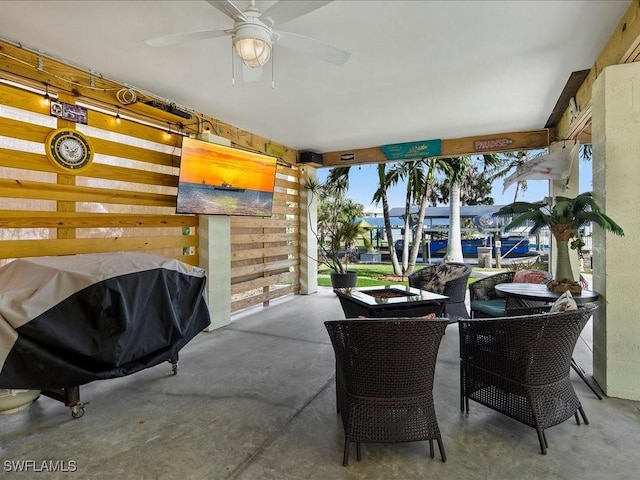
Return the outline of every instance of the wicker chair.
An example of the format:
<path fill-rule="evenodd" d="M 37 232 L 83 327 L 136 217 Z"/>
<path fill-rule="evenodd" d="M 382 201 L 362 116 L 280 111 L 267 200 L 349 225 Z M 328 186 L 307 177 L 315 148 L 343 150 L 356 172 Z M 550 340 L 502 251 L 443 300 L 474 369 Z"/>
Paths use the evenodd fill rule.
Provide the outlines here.
<path fill-rule="evenodd" d="M 512 283 L 516 274 L 516 270 L 510 270 L 485 277 L 469 284 L 470 304 L 471 316 L 474 318 L 503 317 L 507 315 L 506 311 L 507 307 L 505 299 L 499 296 L 495 289 L 495 286 L 502 283 Z M 543 305 L 542 303 L 528 301 L 526 307 L 535 307 Z M 545 272 L 544 284 L 552 280 L 552 276 L 549 272 Z M 509 305 L 510 308 L 526 306 L 521 303 Z"/>
<path fill-rule="evenodd" d="M 469 398 L 536 429 L 542 454 L 546 454 L 547 443 L 545 429 L 563 422 L 574 415 L 579 425 L 578 411 L 586 425 L 588 421 L 573 387 L 569 376 L 573 349 L 582 330 L 597 306 L 588 306 L 571 311 L 523 316 L 459 321 L 461 370 L 461 410 L 469 412 Z"/>
<path fill-rule="evenodd" d="M 329 334 L 336 356 L 336 388 L 339 411 L 341 415 L 345 434 L 343 465 L 348 466 L 350 442 L 356 442 L 356 455 L 360 461 L 360 442 L 405 442 L 429 440 L 430 456 L 434 457 L 433 439 L 437 441 L 442 462 L 447 461 L 435 413 L 432 393 L 436 360 L 441 340 L 449 321 L 445 319 L 387 318 L 383 319 L 357 319 L 326 321 L 325 325 Z"/>
<path fill-rule="evenodd" d="M 507 301 L 506 312 L 506 317 L 541 314 L 549 312 L 552 306 L 548 304 L 541 306 L 524 306 L 517 304 L 511 304 Z M 591 382 L 583 369 L 572 356 L 571 361 L 571 367 L 595 395 L 599 400 L 603 399 L 602 393 L 599 390 L 599 386 Z"/>
<path fill-rule="evenodd" d="M 449 297 L 445 307 L 446 314 L 450 316 L 456 316 L 462 318 L 469 318 L 469 313 L 465 304 L 468 279 L 472 271 L 472 267 L 466 264 L 453 262 L 447 263 L 444 262 L 436 265 L 431 265 L 421 269 L 409 275 L 408 280 L 409 286 L 444 295 Z"/>

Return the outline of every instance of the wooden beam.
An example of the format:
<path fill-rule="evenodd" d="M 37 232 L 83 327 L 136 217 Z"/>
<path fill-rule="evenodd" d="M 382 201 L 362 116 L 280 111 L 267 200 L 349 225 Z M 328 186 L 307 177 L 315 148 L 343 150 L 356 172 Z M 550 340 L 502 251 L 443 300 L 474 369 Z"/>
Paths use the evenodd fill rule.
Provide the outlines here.
<path fill-rule="evenodd" d="M 510 151 L 515 151 L 544 148 L 549 147 L 549 129 L 522 132 L 514 132 L 483 135 L 453 139 L 442 140 L 440 158 Z M 367 148 L 323 153 L 323 167 L 358 165 L 394 161 L 387 159 L 380 146 Z"/>
<path fill-rule="evenodd" d="M 628 8 L 601 52 L 586 78 L 575 95 L 575 100 L 580 113 L 576 119 L 566 108 L 556 129 L 553 133 L 553 140 L 572 139 L 591 141 L 587 139 L 582 139 L 591 122 L 591 109 L 592 87 L 597 77 L 606 67 L 614 65 L 635 62 L 640 55 L 640 1 L 636 0 L 629 3 Z"/>

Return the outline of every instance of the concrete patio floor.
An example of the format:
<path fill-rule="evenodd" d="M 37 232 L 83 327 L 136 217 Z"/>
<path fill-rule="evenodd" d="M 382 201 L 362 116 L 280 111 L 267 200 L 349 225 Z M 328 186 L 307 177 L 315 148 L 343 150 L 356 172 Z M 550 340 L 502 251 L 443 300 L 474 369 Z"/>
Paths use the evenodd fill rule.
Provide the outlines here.
<path fill-rule="evenodd" d="M 591 425 L 576 426 L 574 419 L 547 430 L 548 455 L 540 455 L 536 431 L 471 401 L 469 415 L 459 412 L 458 334 L 456 324 L 448 327 L 439 352 L 434 391 L 435 404 L 448 462 L 428 458 L 428 442 L 393 444 L 363 444 L 361 462 L 352 457 L 349 467 L 342 467 L 343 430 L 335 408 L 334 356 L 323 320 L 344 318 L 337 298 L 329 288 L 310 296 L 290 296 L 265 309 L 252 309 L 234 317 L 231 325 L 210 333 L 201 333 L 181 351 L 179 375 L 174 376 L 168 363 L 123 378 L 94 382 L 81 388 L 81 398 L 87 404 L 85 416 L 75 421 L 63 404 L 42 396 L 25 411 L 0 416 L 0 469 L 2 478 L 161 479 L 368 479 L 635 479 L 639 477 L 640 403 L 610 397 L 600 402 L 574 372 L 571 376 Z M 15 472 L 16 461 L 33 460 L 40 470 L 44 461 L 61 461 L 59 468 L 75 465 L 75 472 Z M 590 373 L 591 360 L 589 323 L 573 357 Z"/>

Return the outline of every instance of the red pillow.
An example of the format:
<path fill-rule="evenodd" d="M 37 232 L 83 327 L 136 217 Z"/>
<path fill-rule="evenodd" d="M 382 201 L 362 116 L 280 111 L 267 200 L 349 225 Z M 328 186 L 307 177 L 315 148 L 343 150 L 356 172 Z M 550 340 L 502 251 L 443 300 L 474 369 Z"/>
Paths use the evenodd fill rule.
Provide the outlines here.
<path fill-rule="evenodd" d="M 517 270 L 514 275 L 513 283 L 533 283 L 538 284 L 543 283 L 547 278 L 547 273 L 543 271 L 539 270 Z"/>

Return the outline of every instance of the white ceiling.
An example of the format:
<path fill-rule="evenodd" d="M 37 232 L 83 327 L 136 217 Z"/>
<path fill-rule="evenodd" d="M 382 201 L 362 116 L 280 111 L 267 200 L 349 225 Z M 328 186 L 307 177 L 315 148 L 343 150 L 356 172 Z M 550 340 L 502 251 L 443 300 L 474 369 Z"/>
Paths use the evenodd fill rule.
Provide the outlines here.
<path fill-rule="evenodd" d="M 0 36 L 157 95 L 180 106 L 195 110 L 296 149 L 323 152 L 439 138 L 451 138 L 543 128 L 572 71 L 590 69 L 629 4 L 629 0 L 481 1 L 337 1 L 275 28 L 309 36 L 351 52 L 352 56 L 342 67 L 326 63 L 275 46 L 275 89 L 271 88 L 270 63 L 258 83 L 243 83 L 238 72 L 235 87 L 231 83 L 231 37 L 212 38 L 168 47 L 150 47 L 143 40 L 174 33 L 232 26 L 233 21 L 204 1 L 0 1 Z M 262 12 L 275 2 L 256 1 Z M 235 4 L 243 10 L 250 2 L 239 0 Z"/>

